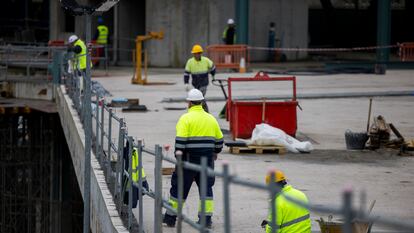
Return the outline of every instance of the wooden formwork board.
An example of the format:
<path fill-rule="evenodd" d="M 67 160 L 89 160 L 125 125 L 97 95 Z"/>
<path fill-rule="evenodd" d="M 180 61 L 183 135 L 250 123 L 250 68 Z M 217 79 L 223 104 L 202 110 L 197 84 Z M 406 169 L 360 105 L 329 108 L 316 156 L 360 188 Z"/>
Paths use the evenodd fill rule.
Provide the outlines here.
<path fill-rule="evenodd" d="M 240 147 L 237 146 L 233 147 L 229 147 L 229 149 L 230 153 L 235 154 L 263 154 L 267 153 L 276 154 L 285 154 L 286 152 L 286 148 L 282 146 L 254 146 Z"/>

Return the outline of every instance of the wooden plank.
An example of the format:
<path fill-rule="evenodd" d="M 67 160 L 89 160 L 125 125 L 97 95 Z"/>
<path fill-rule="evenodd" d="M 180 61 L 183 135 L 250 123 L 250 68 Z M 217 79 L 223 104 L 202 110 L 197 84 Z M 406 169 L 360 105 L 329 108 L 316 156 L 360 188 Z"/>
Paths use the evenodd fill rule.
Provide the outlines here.
<path fill-rule="evenodd" d="M 267 153 L 280 154 L 284 154 L 286 153 L 286 149 L 282 146 L 256 146 L 240 147 L 236 146 L 234 147 L 229 147 L 229 149 L 230 153 L 235 154 L 249 154 L 247 153 L 254 154 L 263 154 Z"/>

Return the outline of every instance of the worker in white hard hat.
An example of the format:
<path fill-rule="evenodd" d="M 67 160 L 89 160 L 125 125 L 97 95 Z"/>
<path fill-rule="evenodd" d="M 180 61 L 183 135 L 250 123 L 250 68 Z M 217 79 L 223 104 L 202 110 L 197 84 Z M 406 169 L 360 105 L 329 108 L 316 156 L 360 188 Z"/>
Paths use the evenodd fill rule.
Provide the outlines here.
<path fill-rule="evenodd" d="M 181 153 L 184 161 L 200 165 L 202 156 L 207 158 L 208 167 L 214 170 L 214 162 L 217 158 L 217 154 L 221 152 L 223 145 L 223 135 L 217 121 L 214 116 L 204 111 L 201 105 L 204 98 L 201 92 L 197 89 L 193 89 L 188 92 L 187 100 L 188 102 L 188 112 L 182 115 L 176 125 L 175 154 Z M 170 227 L 174 227 L 176 222 L 176 212 L 178 205 L 178 188 L 177 167 L 172 175 L 169 204 L 175 211 L 167 210 L 162 221 Z M 211 227 L 212 223 L 212 217 L 214 210 L 213 191 L 213 187 L 215 180 L 215 176 L 208 176 L 207 181 L 205 207 L 205 222 L 207 227 Z M 183 201 L 185 202 L 194 180 L 198 187 L 200 194 L 200 172 L 183 168 Z M 201 213 L 201 199 L 199 205 L 199 224 Z"/>
<path fill-rule="evenodd" d="M 222 37 L 223 42 L 227 45 L 232 45 L 236 43 L 236 28 L 235 21 L 231 18 L 229 18 L 227 22 L 227 26 L 223 32 Z"/>
<path fill-rule="evenodd" d="M 190 75 L 192 80 L 191 83 L 193 87 L 201 91 L 204 97 L 205 97 L 207 91 L 207 87 L 209 83 L 209 72 L 212 76 L 213 81 L 216 70 L 214 63 L 208 58 L 202 55 L 203 49 L 200 44 L 195 44 L 191 51 L 193 57 L 188 60 L 185 67 L 184 77 L 185 91 L 189 91 L 190 87 L 189 83 Z M 208 113 L 208 108 L 206 104 L 204 99 L 203 101 L 203 106 Z"/>
<path fill-rule="evenodd" d="M 310 213 L 308 209 L 298 205 L 287 199 L 286 200 L 286 196 L 292 199 L 299 201 L 303 203 L 308 203 L 308 199 L 306 195 L 301 191 L 294 188 L 288 184 L 285 176 L 283 172 L 279 170 L 272 170 L 265 176 L 265 181 L 267 185 L 271 184 L 273 182 L 277 185 L 280 190 L 275 197 L 275 207 L 276 211 L 275 228 L 276 228 L 275 232 L 282 233 L 311 233 L 311 226 Z M 272 208 L 270 208 L 268 218 L 262 222 L 262 227 L 266 228 L 266 233 L 272 233 Z"/>
<path fill-rule="evenodd" d="M 84 79 L 86 71 L 87 65 L 87 57 L 86 57 L 88 50 L 86 44 L 76 35 L 71 35 L 68 39 L 67 43 L 68 45 L 68 52 L 74 52 L 75 54 L 73 65 L 73 70 L 77 73 L 77 77 L 79 77 L 79 86 L 81 94 L 82 94 L 85 80 Z M 92 69 L 92 62 L 90 66 Z"/>

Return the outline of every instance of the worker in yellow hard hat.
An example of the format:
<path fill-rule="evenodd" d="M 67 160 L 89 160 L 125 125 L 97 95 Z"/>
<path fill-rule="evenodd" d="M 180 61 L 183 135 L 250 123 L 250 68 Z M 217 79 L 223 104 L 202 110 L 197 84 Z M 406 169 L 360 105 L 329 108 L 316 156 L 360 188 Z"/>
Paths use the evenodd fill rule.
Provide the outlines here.
<path fill-rule="evenodd" d="M 214 81 L 214 77 L 216 70 L 215 66 L 209 58 L 202 56 L 203 48 L 198 44 L 193 46 L 191 52 L 193 57 L 188 60 L 185 67 L 184 79 L 185 89 L 187 92 L 191 89 L 189 85 L 190 74 L 192 79 L 191 83 L 193 87 L 201 91 L 204 97 L 207 91 L 207 87 L 209 83 L 209 73 L 211 74 Z M 203 107 L 208 113 L 208 107 L 203 100 Z"/>
<path fill-rule="evenodd" d="M 308 203 L 308 199 L 304 193 L 298 190 L 287 184 L 286 178 L 283 172 L 279 170 L 271 170 L 266 176 L 265 180 L 268 185 L 272 182 L 275 182 L 280 189 L 280 191 L 276 194 L 275 198 L 276 220 L 276 232 L 281 233 L 311 233 L 311 223 L 309 210 L 290 201 L 285 198 L 287 196 L 293 199 L 304 203 Z M 272 222 L 272 212 L 271 208 L 270 208 L 267 220 L 262 221 L 262 227 L 266 227 L 266 233 L 271 233 L 272 231 L 271 220 Z"/>

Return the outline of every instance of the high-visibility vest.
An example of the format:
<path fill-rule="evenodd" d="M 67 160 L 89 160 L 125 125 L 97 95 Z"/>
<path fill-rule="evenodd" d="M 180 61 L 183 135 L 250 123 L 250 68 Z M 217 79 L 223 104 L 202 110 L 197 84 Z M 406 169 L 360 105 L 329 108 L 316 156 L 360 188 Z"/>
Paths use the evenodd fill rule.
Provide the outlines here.
<path fill-rule="evenodd" d="M 177 123 L 176 128 L 175 150 L 181 150 L 185 153 L 187 152 L 191 154 L 199 154 L 200 152 L 207 156 L 207 153 L 220 153 L 223 147 L 223 135 L 216 119 L 210 114 L 204 111 L 201 105 L 195 105 L 190 108 L 187 113 L 182 115 Z"/>
<path fill-rule="evenodd" d="M 132 178 L 133 182 L 138 182 L 139 180 L 139 175 L 138 171 L 139 167 L 139 157 L 137 148 L 134 147 L 132 153 Z M 142 166 L 141 175 L 142 179 L 144 180 L 146 176 L 145 173 L 144 169 Z"/>
<path fill-rule="evenodd" d="M 79 46 L 81 47 L 81 51 L 80 53 L 75 55 L 76 61 L 76 67 L 81 70 L 86 69 L 86 64 L 87 59 L 86 57 L 87 49 L 85 44 L 82 40 L 78 39 L 74 44 L 74 46 Z"/>
<path fill-rule="evenodd" d="M 108 40 L 108 33 L 109 31 L 107 26 L 103 25 L 99 25 L 97 28 L 99 32 L 99 35 L 96 42 L 99 44 L 101 44 L 106 45 Z"/>
<path fill-rule="evenodd" d="M 298 205 L 286 199 L 283 195 L 287 196 L 293 199 L 306 203 L 308 203 L 308 200 L 305 194 L 289 185 L 285 185 L 285 186 L 281 191 L 281 193 L 277 194 L 275 198 L 276 216 L 277 233 L 311 233 L 311 223 L 309 210 Z M 266 227 L 266 233 L 272 232 L 272 228 L 270 224 L 272 217 L 271 209 L 269 212 L 268 219 L 269 223 Z"/>

